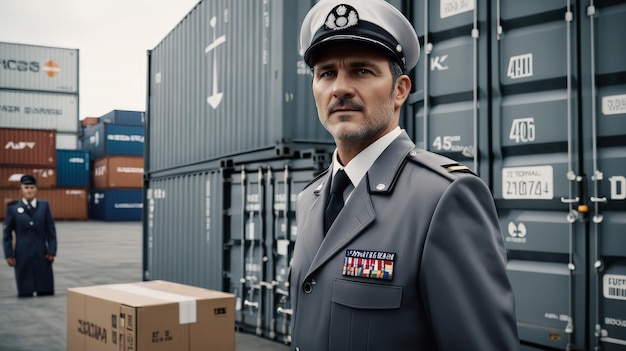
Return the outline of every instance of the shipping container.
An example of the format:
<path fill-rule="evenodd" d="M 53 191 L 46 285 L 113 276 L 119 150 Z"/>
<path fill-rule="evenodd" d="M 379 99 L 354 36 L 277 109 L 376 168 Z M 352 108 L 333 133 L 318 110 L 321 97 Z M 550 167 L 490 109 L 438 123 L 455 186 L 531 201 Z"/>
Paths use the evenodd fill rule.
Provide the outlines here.
<path fill-rule="evenodd" d="M 57 165 L 57 187 L 90 187 L 90 160 L 88 151 L 68 149 L 56 149 Z"/>
<path fill-rule="evenodd" d="M 26 90 L 46 92 L 78 93 L 78 73 L 79 53 L 78 49 L 72 49 L 0 42 L 0 68 L 2 72 L 0 76 L 0 88 L 5 89 Z"/>
<path fill-rule="evenodd" d="M 78 95 L 17 91 L 0 90 L 0 127 L 5 128 L 32 129 L 51 129 L 60 132 L 78 133 Z"/>
<path fill-rule="evenodd" d="M 119 156 L 108 156 L 94 161 L 92 166 L 93 172 L 93 180 L 92 184 L 94 188 L 99 189 L 124 188 L 143 188 L 144 161 L 143 157 Z"/>
<path fill-rule="evenodd" d="M 144 126 L 145 115 L 146 114 L 142 111 L 114 110 L 100 117 L 99 120 L 100 123 L 107 123 L 127 125 L 131 125 Z"/>
<path fill-rule="evenodd" d="M 99 124 L 85 128 L 82 136 L 80 140 L 82 150 L 88 151 L 92 160 L 99 159 L 108 156 L 143 156 L 144 150 L 144 128 L 141 126 L 134 126 L 122 125 L 99 123 Z"/>
<path fill-rule="evenodd" d="M 260 158 L 256 152 L 240 159 L 225 159 L 220 162 L 204 164 L 204 169 L 151 179 L 147 182 L 144 216 L 144 279 L 167 279 L 234 293 L 236 297 L 236 323 L 239 328 L 280 342 L 289 343 L 290 311 L 288 292 L 288 270 L 297 234 L 295 218 L 297 195 L 315 176 L 330 164 L 330 152 L 324 148 L 303 153 L 297 158 L 249 161 Z"/>
<path fill-rule="evenodd" d="M 89 195 L 89 218 L 107 221 L 139 221 L 142 219 L 143 195 L 143 189 L 114 189 L 90 190 Z"/>
<path fill-rule="evenodd" d="M 0 154 L 0 164 L 6 166 L 10 165 L 15 166 L 40 166 L 46 168 L 56 168 L 56 132 L 53 130 L 42 130 L 20 129 L 0 128 L 0 145 L 4 149 Z"/>
<path fill-rule="evenodd" d="M 72 189 L 62 188 L 54 189 L 38 189 L 36 198 L 48 201 L 50 205 L 52 215 L 54 220 L 79 220 L 83 221 L 88 219 L 88 205 L 87 200 L 88 194 L 86 189 L 70 188 Z M 0 214 L 4 220 L 6 213 L 7 204 L 11 201 L 22 199 L 22 195 L 21 190 L 15 189 L 0 189 L 0 199 L 1 203 Z"/>
<path fill-rule="evenodd" d="M 60 149 L 77 150 L 79 142 L 78 134 L 77 132 L 67 133 L 57 132 L 56 137 L 55 148 Z"/>
<path fill-rule="evenodd" d="M 95 125 L 99 122 L 99 118 L 97 117 L 86 117 L 83 119 L 81 119 L 81 127 L 86 127 Z"/>
<path fill-rule="evenodd" d="M 9 167 L 2 165 L 0 168 L 0 188 L 20 188 L 21 185 L 20 180 L 23 175 L 33 175 L 36 179 L 38 188 L 49 188 L 57 186 L 57 172 L 55 168 L 22 167 Z"/>
<path fill-rule="evenodd" d="M 315 1 L 275 1 L 220 0 L 216 1 L 201 1 L 148 55 L 149 74 L 146 132 L 150 154 L 145 156 L 147 172 L 164 170 L 201 162 L 207 162 L 238 154 L 266 150 L 275 157 L 290 157 L 296 150 L 309 148 L 314 144 L 332 142 L 332 138 L 319 123 L 311 90 L 312 74 L 297 51 L 300 24 L 308 10 Z"/>

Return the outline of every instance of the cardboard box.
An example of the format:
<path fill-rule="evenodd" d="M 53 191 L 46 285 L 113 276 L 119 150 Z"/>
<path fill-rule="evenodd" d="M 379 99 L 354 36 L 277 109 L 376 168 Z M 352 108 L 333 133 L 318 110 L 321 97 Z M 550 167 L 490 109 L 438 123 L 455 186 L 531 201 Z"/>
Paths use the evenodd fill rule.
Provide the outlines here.
<path fill-rule="evenodd" d="M 67 298 L 67 351 L 166 351 L 235 350 L 234 320 L 235 298 L 232 294 L 163 281 L 143 282 L 72 288 L 68 289 Z"/>

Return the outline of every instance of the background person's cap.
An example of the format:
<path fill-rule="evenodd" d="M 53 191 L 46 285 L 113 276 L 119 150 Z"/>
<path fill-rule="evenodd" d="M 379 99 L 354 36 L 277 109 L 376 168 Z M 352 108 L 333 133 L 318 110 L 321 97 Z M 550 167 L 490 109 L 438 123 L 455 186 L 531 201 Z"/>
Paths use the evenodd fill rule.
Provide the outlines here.
<path fill-rule="evenodd" d="M 328 44 L 339 41 L 350 42 L 358 42 L 381 49 L 396 61 L 405 72 L 415 67 L 419 58 L 420 52 L 419 42 L 415 30 L 412 25 L 400 11 L 384 0 L 321 0 L 308 12 L 301 26 L 300 39 L 300 51 L 309 67 L 313 66 L 316 52 Z"/>
<path fill-rule="evenodd" d="M 25 175 L 21 177 L 20 182 L 21 184 L 26 185 L 37 185 L 37 183 L 36 178 L 30 175 Z"/>

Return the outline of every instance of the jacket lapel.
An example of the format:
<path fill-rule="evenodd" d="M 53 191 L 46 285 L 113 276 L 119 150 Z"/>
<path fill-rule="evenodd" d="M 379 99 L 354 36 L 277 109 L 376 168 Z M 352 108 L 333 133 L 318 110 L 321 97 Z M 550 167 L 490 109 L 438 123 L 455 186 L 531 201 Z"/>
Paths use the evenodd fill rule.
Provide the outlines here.
<path fill-rule="evenodd" d="M 308 215 L 307 222 L 317 223 L 309 228 L 316 228 L 303 237 L 307 238 L 306 245 L 309 257 L 314 257 L 307 274 L 311 274 L 335 255 L 361 234 L 376 218 L 376 214 L 373 204 L 373 195 L 392 192 L 395 181 L 406 160 L 406 155 L 416 146 L 405 132 L 392 143 L 374 163 L 363 179 L 353 191 L 348 201 L 338 216 L 325 237 L 323 233 L 323 213 L 328 191 L 330 172 L 324 177 L 323 184 L 318 186 L 318 198 Z"/>

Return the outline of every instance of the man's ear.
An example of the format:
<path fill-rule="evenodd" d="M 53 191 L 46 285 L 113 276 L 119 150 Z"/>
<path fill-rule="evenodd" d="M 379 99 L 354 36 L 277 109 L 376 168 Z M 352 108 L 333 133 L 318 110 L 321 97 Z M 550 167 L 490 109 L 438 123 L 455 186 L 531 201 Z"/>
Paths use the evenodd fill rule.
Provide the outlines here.
<path fill-rule="evenodd" d="M 407 99 L 411 90 L 412 84 L 410 78 L 406 75 L 401 75 L 396 82 L 396 88 L 394 94 L 395 106 L 398 108 L 402 106 Z"/>

